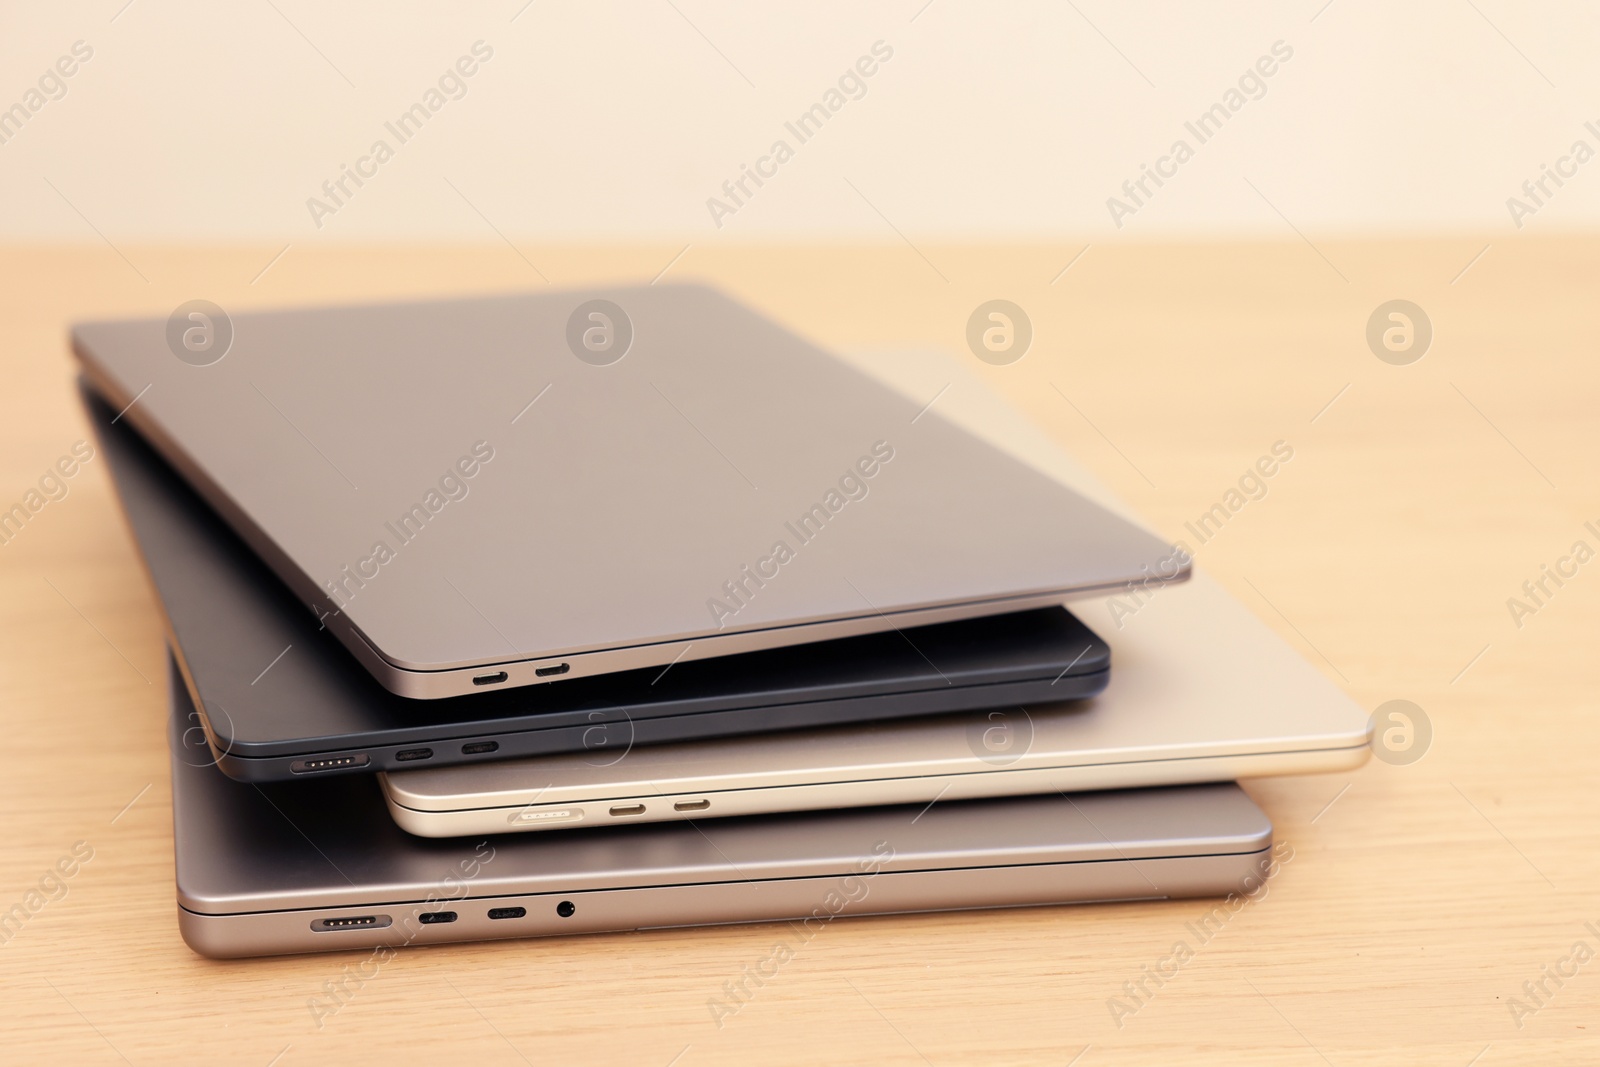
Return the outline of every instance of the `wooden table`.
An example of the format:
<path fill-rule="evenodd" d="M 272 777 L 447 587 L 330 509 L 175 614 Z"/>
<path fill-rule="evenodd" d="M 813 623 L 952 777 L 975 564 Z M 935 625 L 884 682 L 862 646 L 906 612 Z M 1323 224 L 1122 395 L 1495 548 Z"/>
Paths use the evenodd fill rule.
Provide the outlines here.
<path fill-rule="evenodd" d="M 1096 247 L 732 247 L 506 248 L 287 249 L 15 248 L 0 251 L 0 508 L 9 508 L 87 432 L 73 400 L 65 324 L 78 316 L 159 315 L 196 296 L 233 308 L 543 286 L 626 279 L 709 277 L 826 344 L 963 347 L 967 318 L 981 301 L 1005 297 L 1027 310 L 1037 335 L 1027 356 L 1009 367 L 972 363 L 986 381 L 1092 467 L 1163 533 L 1178 539 L 1277 440 L 1291 442 L 1295 460 L 1198 552 L 1200 561 L 1367 708 L 1403 698 L 1422 706 L 1434 727 L 1427 755 L 1408 766 L 1374 761 L 1357 774 L 1249 783 L 1296 857 L 1254 903 L 1119 1027 L 1108 1003 L 1172 948 L 1207 903 L 1189 901 L 850 920 L 832 925 L 719 1029 L 707 1002 L 774 943 L 782 927 L 741 927 L 409 949 L 318 1028 L 307 1003 L 361 954 L 213 963 L 179 941 L 172 884 L 162 639 L 155 609 L 98 462 L 91 461 L 0 550 L 0 709 L 6 736 L 0 785 L 0 908 L 32 911 L 0 949 L 5 1062 L 390 1063 L 1007 1063 L 1595 1063 L 1600 1053 L 1600 832 L 1595 819 L 1600 562 L 1587 563 L 1534 604 L 1521 590 L 1581 540 L 1600 550 L 1600 482 L 1595 476 L 1600 329 L 1593 313 L 1600 241 L 1501 235 L 1410 242 Z M 1409 366 L 1380 361 L 1364 339 L 1373 309 L 1399 297 L 1423 306 L 1435 329 L 1430 351 Z"/>

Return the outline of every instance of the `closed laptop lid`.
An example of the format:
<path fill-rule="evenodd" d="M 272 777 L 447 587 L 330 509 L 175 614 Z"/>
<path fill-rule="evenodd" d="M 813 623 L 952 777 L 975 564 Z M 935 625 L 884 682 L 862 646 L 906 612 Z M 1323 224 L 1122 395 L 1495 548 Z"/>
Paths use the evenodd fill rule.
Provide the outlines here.
<path fill-rule="evenodd" d="M 582 739 L 565 747 L 582 751 L 652 735 L 654 723 L 717 712 L 768 709 L 765 727 L 838 720 L 814 708 L 800 714 L 796 704 L 837 703 L 841 720 L 872 714 L 854 700 L 893 695 L 946 697 L 952 689 L 982 690 L 1023 680 L 1040 680 L 1054 691 L 1071 690 L 1078 679 L 1103 678 L 1110 664 L 1106 646 L 1064 608 L 1055 607 L 725 657 L 436 700 L 411 700 L 385 690 L 360 666 L 190 488 L 102 402 L 85 391 L 84 404 L 125 515 L 161 605 L 170 639 L 216 749 L 237 760 L 306 755 L 353 748 L 507 735 L 516 731 L 571 732 Z M 694 736 L 715 735 L 720 727 L 672 725 Z M 985 701 L 975 692 L 968 707 Z"/>
<path fill-rule="evenodd" d="M 74 328 L 74 347 L 96 383 L 308 601 L 338 610 L 388 664 L 419 672 L 761 631 L 777 644 L 806 639 L 793 628 L 835 619 L 887 630 L 895 613 L 1107 588 L 1154 573 L 1181 578 L 1165 543 L 945 420 L 933 395 L 915 403 L 778 325 L 706 287 L 660 287 L 242 314 L 227 319 L 228 349 L 214 361 L 186 359 L 166 320 L 87 323 Z M 624 355 L 605 366 L 584 358 L 581 337 L 569 345 L 569 324 L 595 299 L 609 301 L 608 321 L 630 333 Z"/>

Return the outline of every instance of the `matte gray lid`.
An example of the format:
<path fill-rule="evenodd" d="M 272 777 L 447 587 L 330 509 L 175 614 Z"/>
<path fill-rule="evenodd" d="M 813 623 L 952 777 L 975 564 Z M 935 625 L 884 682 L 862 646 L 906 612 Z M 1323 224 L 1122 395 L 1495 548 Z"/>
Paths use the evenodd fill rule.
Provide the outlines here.
<path fill-rule="evenodd" d="M 1112 587 L 1163 569 L 1167 545 L 914 403 L 754 312 L 703 286 L 658 287 L 234 315 L 232 348 L 218 362 L 198 367 L 173 355 L 165 320 L 88 323 L 74 328 L 74 347 L 96 380 L 142 429 L 271 562 L 302 598 L 357 569 L 367 572 L 344 607 L 347 618 L 389 664 L 420 671 L 654 644 L 839 619 L 879 619 L 882 613 Z M 582 301 L 602 296 L 625 308 L 635 335 L 624 358 L 594 367 L 568 350 L 567 322 Z M 421 506 L 427 519 L 401 530 L 401 518 Z M 769 573 L 759 585 L 744 576 L 746 567 Z M 780 541 L 793 558 L 770 563 Z M 748 596 L 733 598 L 727 583 L 742 582 Z"/>

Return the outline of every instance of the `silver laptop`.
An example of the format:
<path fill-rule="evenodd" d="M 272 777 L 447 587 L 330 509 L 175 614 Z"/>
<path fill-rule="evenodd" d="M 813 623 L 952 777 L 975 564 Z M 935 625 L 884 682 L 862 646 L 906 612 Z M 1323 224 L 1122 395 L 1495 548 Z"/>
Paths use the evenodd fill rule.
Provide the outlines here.
<path fill-rule="evenodd" d="M 1086 701 L 1003 708 L 907 721 L 846 726 L 475 765 L 392 771 L 381 777 L 390 813 L 410 833 L 433 837 L 563 829 L 767 813 L 1149 786 L 1354 769 L 1368 758 L 1369 716 L 1203 572 L 1189 582 L 1151 596 L 1124 628 L 1104 627 L 1117 672 L 1106 691 Z M 1074 606 L 1088 617 L 1104 617 L 1105 604 L 1088 600 Z"/>
<path fill-rule="evenodd" d="M 221 319 L 215 307 L 171 319 L 78 324 L 72 342 L 93 386 L 173 463 L 383 685 L 403 696 L 435 698 L 1019 610 L 1125 584 L 1181 581 L 1188 559 L 1152 535 L 945 420 L 931 395 L 911 400 L 731 299 L 701 286 L 654 287 L 248 314 Z"/>
<path fill-rule="evenodd" d="M 192 709 L 174 668 L 171 680 L 175 853 L 180 932 L 192 949 L 215 958 L 368 948 L 381 956 L 406 945 L 786 919 L 780 938 L 809 938 L 836 919 L 873 914 L 1250 893 L 1258 890 L 1272 863 L 1272 826 L 1257 806 L 1234 784 L 945 804 L 544 835 L 428 840 L 407 836 L 389 818 L 371 778 L 349 777 L 260 786 L 234 781 L 215 768 L 199 732 L 181 730 Z"/>

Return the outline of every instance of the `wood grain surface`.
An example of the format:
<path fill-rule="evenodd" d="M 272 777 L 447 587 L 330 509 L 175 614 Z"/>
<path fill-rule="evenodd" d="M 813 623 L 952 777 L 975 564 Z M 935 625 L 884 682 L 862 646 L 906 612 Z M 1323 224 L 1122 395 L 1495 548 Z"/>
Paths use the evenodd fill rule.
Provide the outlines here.
<path fill-rule="evenodd" d="M 719 1026 L 707 1004 L 788 934 L 779 924 L 405 950 L 320 1024 L 307 1005 L 364 953 L 216 963 L 192 954 L 175 929 L 161 627 L 99 462 L 91 460 L 0 549 L 0 912 L 23 906 L 0 946 L 4 1063 L 610 1063 L 684 1067 L 762 1062 L 908 1064 L 1556 1064 L 1600 1061 L 1600 778 L 1596 772 L 1600 562 L 1560 564 L 1579 541 L 1600 550 L 1600 482 L 1596 478 L 1600 240 L 1473 236 L 1412 241 L 1090 247 L 513 247 L 8 248 L 0 252 L 0 511 L 21 500 L 87 432 L 73 396 L 66 324 L 81 317 L 164 314 L 198 296 L 230 309 L 518 289 L 665 277 L 711 279 L 818 341 L 841 346 L 924 346 L 964 353 L 967 316 L 992 297 L 1022 305 L 1035 327 L 1031 351 L 1009 367 L 972 363 L 985 381 L 1091 467 L 1166 536 L 1178 538 L 1280 440 L 1295 457 L 1197 553 L 1200 562 L 1365 707 L 1412 700 L 1432 723 L 1426 754 L 1408 765 L 1374 761 L 1356 774 L 1248 783 L 1294 853 L 1266 894 L 1202 946 L 1185 927 L 1212 905 L 1194 901 L 856 919 L 831 924 Z M 1392 298 L 1420 304 L 1435 332 L 1427 355 L 1406 367 L 1380 361 L 1364 340 L 1369 315 Z M 1125 991 L 1184 940 L 1193 955 L 1148 998 Z M 1569 574 L 1531 599 L 1522 588 L 1559 564 Z"/>

